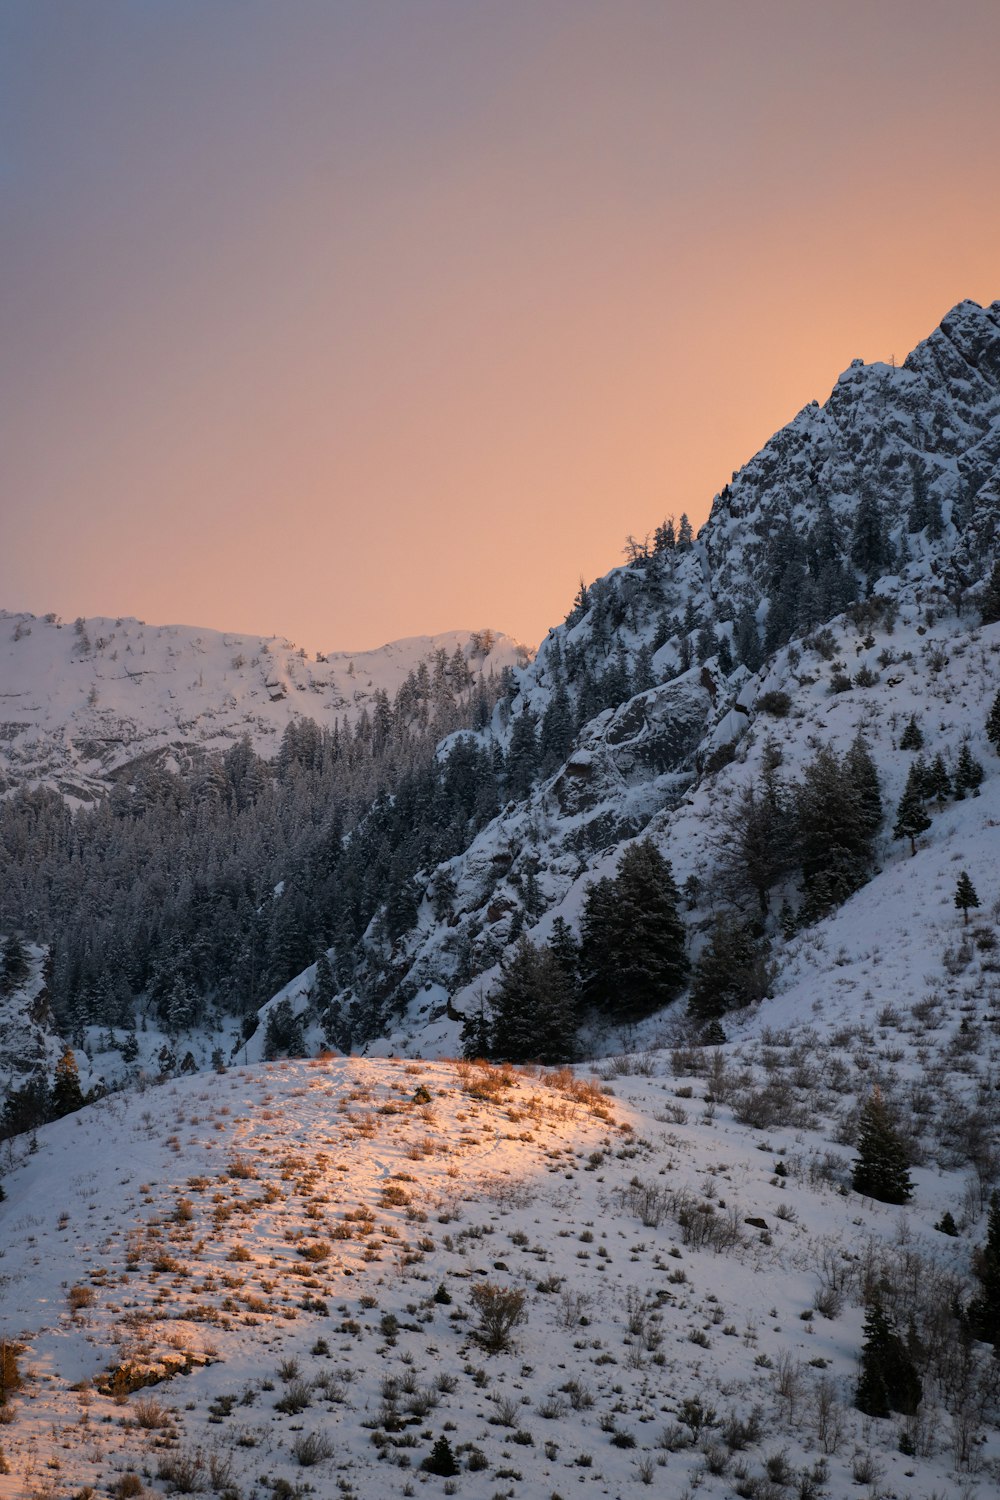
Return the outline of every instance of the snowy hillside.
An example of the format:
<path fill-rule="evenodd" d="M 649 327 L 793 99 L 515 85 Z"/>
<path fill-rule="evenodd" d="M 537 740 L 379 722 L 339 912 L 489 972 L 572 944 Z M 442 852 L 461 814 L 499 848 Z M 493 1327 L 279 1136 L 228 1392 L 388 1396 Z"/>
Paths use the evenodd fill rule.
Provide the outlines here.
<path fill-rule="evenodd" d="M 497 677 L 506 667 L 524 666 L 530 653 L 506 635 L 490 630 L 413 637 L 367 651 L 319 653 L 315 661 L 283 637 L 266 638 L 180 626 L 151 626 L 133 619 L 90 618 L 64 624 L 52 615 L 37 617 L 0 611 L 0 790 L 39 782 L 85 800 L 101 792 L 115 771 L 138 758 L 158 753 L 170 764 L 184 764 L 199 750 L 227 748 L 246 733 L 260 756 L 274 755 L 286 725 L 298 715 L 324 726 L 353 723 L 381 692 L 393 699 L 411 673 L 433 672 L 440 652 L 450 661 L 457 651 L 475 676 Z"/>
<path fill-rule="evenodd" d="M 405 1496 L 429 1481 L 420 1467 L 443 1437 L 459 1478 L 443 1490 L 471 1497 L 565 1494 L 579 1482 L 601 1494 L 639 1494 L 644 1486 L 716 1496 L 888 1494 L 926 1499 L 996 1482 L 1000 1450 L 989 1424 L 990 1359 L 982 1345 L 963 1373 L 929 1350 L 920 1416 L 872 1421 L 853 1408 L 864 1296 L 879 1283 L 896 1317 L 948 1317 L 947 1298 L 966 1289 L 970 1246 L 982 1236 L 977 1212 L 956 1239 L 934 1230 L 936 1215 L 960 1196 L 958 1174 L 918 1168 L 912 1209 L 875 1204 L 845 1189 L 850 1153 L 823 1140 L 843 1095 L 829 1046 L 805 1046 L 781 1028 L 755 1056 L 718 1052 L 697 1061 L 685 1050 L 617 1060 L 609 1089 L 584 1078 L 464 1065 L 331 1060 L 288 1062 L 187 1079 L 108 1101 L 41 1130 L 34 1153 L 18 1150 L 4 1177 L 1 1335 L 10 1341 L 0 1495 L 201 1491 L 233 1497 L 300 1493 Z M 859 1012 L 843 1025 L 841 1070 L 866 1053 L 869 1072 L 906 1069 L 919 1049 L 935 1046 L 933 1017 L 867 1023 Z M 759 1124 L 749 1101 L 755 1082 L 786 1090 L 788 1119 Z M 988 1058 L 966 1048 L 966 1093 Z"/>
<path fill-rule="evenodd" d="M 725 486 L 697 540 L 663 527 L 651 543 L 635 543 L 632 561 L 584 590 L 563 625 L 553 630 L 517 681 L 518 693 L 495 712 L 492 732 L 508 756 L 508 785 L 518 792 L 461 855 L 416 877 L 421 903 L 411 931 L 377 962 L 396 976 L 395 1004 L 407 1007 L 391 1029 L 393 1047 L 407 1034 L 418 1051 L 431 1044 L 422 1029 L 449 1009 L 460 1015 L 491 989 L 497 963 L 520 930 L 545 939 L 557 914 L 577 921 L 582 886 L 616 866 L 624 842 L 647 829 L 663 839 L 681 882 L 694 870 L 711 885 L 711 869 L 695 835 L 704 818 L 723 824 L 719 796 L 729 781 L 712 773 L 729 759 L 759 756 L 756 702 L 767 691 L 787 692 L 806 734 L 789 737 L 787 724 L 772 724 L 794 778 L 810 736 L 826 737 L 843 717 L 880 726 L 872 744 L 889 807 L 900 792 L 893 725 L 907 706 L 942 697 L 945 716 L 981 743 L 987 693 L 997 689 L 990 670 L 965 680 L 957 660 L 965 657 L 1000 526 L 1000 307 L 962 303 L 900 368 L 856 363 L 840 378 L 826 406 L 809 405 Z M 693 796 L 704 814 L 694 821 L 680 804 Z M 952 662 L 947 671 L 933 664 L 941 652 Z M 944 749 L 957 754 L 955 732 Z"/>

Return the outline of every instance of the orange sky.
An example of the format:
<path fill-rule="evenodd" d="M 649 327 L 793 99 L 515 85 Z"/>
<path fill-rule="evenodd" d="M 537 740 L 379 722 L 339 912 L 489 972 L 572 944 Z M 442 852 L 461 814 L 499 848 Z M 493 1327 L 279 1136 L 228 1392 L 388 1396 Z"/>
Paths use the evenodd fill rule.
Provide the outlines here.
<path fill-rule="evenodd" d="M 797 0 L 600 0 L 240 0 L 171 0 L 171 5 L 89 0 L 61 7 L 6 0 L 0 22 L 0 606 L 64 614 L 106 613 L 288 635 L 310 648 L 361 649 L 401 635 L 494 624 L 533 644 L 566 613 L 578 584 L 618 563 L 624 538 L 685 509 L 697 525 L 729 474 L 812 397 L 822 400 L 852 357 L 901 359 L 958 299 L 1000 297 L 999 104 L 1000 8 L 993 0 L 810 4 Z"/>

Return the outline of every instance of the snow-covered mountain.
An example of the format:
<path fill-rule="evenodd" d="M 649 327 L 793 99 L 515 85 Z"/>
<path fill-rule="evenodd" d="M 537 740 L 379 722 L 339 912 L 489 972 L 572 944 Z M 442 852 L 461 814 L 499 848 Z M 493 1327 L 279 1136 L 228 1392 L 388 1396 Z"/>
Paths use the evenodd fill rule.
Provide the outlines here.
<path fill-rule="evenodd" d="M 661 532 L 580 597 L 485 723 L 438 746 L 439 770 L 396 794 L 415 826 L 434 807 L 450 819 L 451 858 L 395 866 L 395 922 L 381 908 L 351 952 L 326 949 L 327 995 L 313 963 L 236 1032 L 230 1015 L 182 1038 L 197 1076 L 155 1076 L 163 1037 L 152 1018 L 130 1038 L 131 1062 L 90 1027 L 78 1056 L 85 1088 L 102 1076 L 124 1088 L 5 1145 L 0 1223 L 1 1495 L 211 1492 L 224 1496 L 411 1495 L 428 1486 L 480 1500 L 589 1490 L 765 1499 L 985 1497 L 1000 1485 L 1000 1384 L 981 1305 L 998 1294 L 1000 1131 L 996 1106 L 1000 993 L 1000 753 L 985 724 L 999 690 L 1000 308 L 961 304 L 900 368 L 852 365 L 824 407 L 808 407 L 726 486 L 697 540 Z M 612 873 L 640 833 L 671 859 L 692 959 L 705 950 L 721 910 L 751 911 L 768 961 L 760 1000 L 724 1012 L 711 1035 L 681 999 L 635 1023 L 592 1023 L 579 1070 L 455 1064 L 463 1023 L 495 990 L 517 933 L 544 944 L 560 916 L 577 929 L 588 883 Z M 861 881 L 818 902 L 798 867 L 776 868 L 759 905 L 739 861 L 749 793 L 782 799 L 863 742 L 876 773 L 883 813 Z M 908 1202 L 873 1201 L 854 1180 L 861 1111 L 885 1108 L 909 1171 Z M 26 1067 L 51 1064 L 40 949 L 31 948 L 0 1025 L 27 1014 L 17 1042 Z M 326 1011 L 363 1002 L 386 1022 L 363 1056 L 321 1056 Z M 911 1382 L 887 1415 L 859 1410 L 859 1356 L 866 1341 Z M 334 854 L 327 846 L 260 901 L 279 926 Z M 284 1004 L 308 1058 L 264 1061 L 268 1024 Z M 393 799 L 385 795 L 348 838 L 384 861 Z M 897 809 L 923 755 L 922 822 L 896 827 Z M 503 790 L 496 817 L 457 816 L 477 804 L 476 776 Z M 976 903 L 955 904 L 965 874 Z"/>
<path fill-rule="evenodd" d="M 763 734 L 789 730 L 754 707 L 764 692 L 784 691 L 814 739 L 842 720 L 869 732 L 888 798 L 896 796 L 901 764 L 894 747 L 900 715 L 942 692 L 943 679 L 927 665 L 941 655 L 978 654 L 969 643 L 985 578 L 996 558 L 1000 510 L 1000 301 L 985 309 L 965 301 L 899 367 L 856 362 L 841 376 L 825 406 L 806 406 L 722 489 L 699 536 L 687 545 L 663 535 L 582 593 L 564 624 L 551 631 L 531 664 L 517 674 L 517 694 L 496 710 L 491 734 L 510 753 L 520 753 L 527 721 L 537 726 L 534 782 L 447 864 L 418 877 L 423 899 L 413 929 L 392 951 L 397 1009 L 389 1045 L 426 1049 L 426 1026 L 450 1016 L 435 1045 L 454 1050 L 458 1018 L 488 992 L 513 935 L 524 929 L 545 939 L 557 914 L 576 922 L 584 886 L 616 865 L 624 841 L 647 829 L 665 844 L 681 879 L 696 867 L 711 887 L 710 863 L 693 834 L 701 821 L 724 839 L 724 794 L 731 780 L 758 772 Z M 950 755 L 964 733 L 980 744 L 989 670 L 954 685 Z M 790 739 L 785 755 L 793 776 L 806 753 L 803 739 Z M 313 982 L 310 971 L 289 992 L 305 996 Z M 852 680 L 863 667 L 875 678 L 862 687 Z M 747 767 L 721 773 L 730 759 Z"/>
<path fill-rule="evenodd" d="M 360 652 L 333 651 L 311 658 L 289 640 L 182 626 L 151 626 L 135 619 L 95 617 L 64 624 L 53 613 L 39 617 L 0 611 L 0 791 L 31 784 L 49 785 L 75 798 L 89 800 L 107 789 L 111 775 L 137 758 L 158 755 L 168 764 L 187 764 L 199 751 L 225 749 L 247 734 L 259 756 L 274 755 L 286 726 L 298 716 L 328 727 L 352 723 L 383 692 L 391 701 L 412 673 L 433 673 L 441 652 L 450 663 L 457 651 L 474 676 L 496 677 L 507 667 L 524 666 L 531 653 L 504 633 L 487 629 L 408 638 Z"/>

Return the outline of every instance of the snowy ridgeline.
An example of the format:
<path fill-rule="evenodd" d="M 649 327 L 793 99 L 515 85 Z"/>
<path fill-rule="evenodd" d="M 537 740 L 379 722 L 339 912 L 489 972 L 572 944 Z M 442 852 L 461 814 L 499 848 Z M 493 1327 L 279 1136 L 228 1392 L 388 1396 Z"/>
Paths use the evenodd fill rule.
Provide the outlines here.
<path fill-rule="evenodd" d="M 110 774 L 140 757 L 160 752 L 174 767 L 199 750 L 226 749 L 246 733 L 259 755 L 274 755 L 287 725 L 299 716 L 325 727 L 354 724 L 363 711 L 372 713 L 381 694 L 393 702 L 410 677 L 424 679 L 429 697 L 442 667 L 451 692 L 465 692 L 481 677 L 488 679 L 527 662 L 529 652 L 501 631 L 453 631 L 392 642 L 373 650 L 309 655 L 286 639 L 178 626 L 151 626 L 132 618 L 91 618 L 63 623 L 56 616 L 0 613 L 0 788 L 41 783 L 87 799 L 107 788 Z"/>

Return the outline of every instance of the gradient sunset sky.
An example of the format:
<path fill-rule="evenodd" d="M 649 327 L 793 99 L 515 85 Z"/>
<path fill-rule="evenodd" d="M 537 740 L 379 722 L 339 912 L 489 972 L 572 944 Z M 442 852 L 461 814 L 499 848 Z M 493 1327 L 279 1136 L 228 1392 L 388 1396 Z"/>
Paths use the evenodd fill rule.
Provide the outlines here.
<path fill-rule="evenodd" d="M 902 359 L 957 300 L 1000 297 L 1000 3 L 983 0 L 240 0 L 2 0 L 0 21 L 0 607 L 74 615 L 100 613 L 290 636 L 310 649 L 362 649 L 402 635 L 493 624 L 534 645 L 566 612 L 578 585 L 620 562 L 623 540 L 685 510 L 697 526 L 729 475 L 809 399 L 823 400 L 850 358 Z"/>

